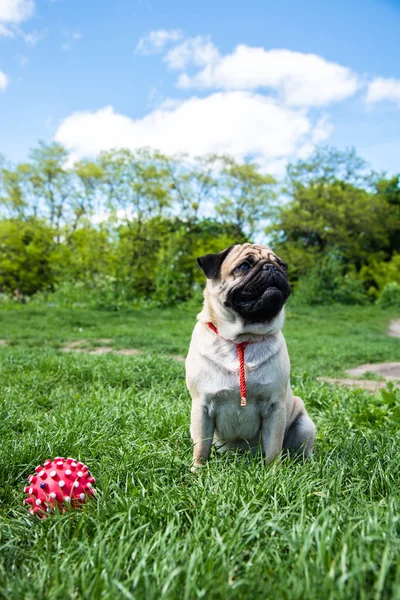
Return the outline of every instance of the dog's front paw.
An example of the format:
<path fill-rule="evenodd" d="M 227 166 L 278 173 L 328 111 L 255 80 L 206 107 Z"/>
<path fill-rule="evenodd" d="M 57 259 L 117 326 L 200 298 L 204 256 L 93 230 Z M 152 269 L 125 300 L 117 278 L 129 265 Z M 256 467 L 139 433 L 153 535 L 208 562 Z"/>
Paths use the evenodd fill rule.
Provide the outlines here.
<path fill-rule="evenodd" d="M 193 473 L 197 472 L 201 469 L 205 467 L 205 462 L 203 461 L 194 461 L 190 469 L 191 472 Z"/>

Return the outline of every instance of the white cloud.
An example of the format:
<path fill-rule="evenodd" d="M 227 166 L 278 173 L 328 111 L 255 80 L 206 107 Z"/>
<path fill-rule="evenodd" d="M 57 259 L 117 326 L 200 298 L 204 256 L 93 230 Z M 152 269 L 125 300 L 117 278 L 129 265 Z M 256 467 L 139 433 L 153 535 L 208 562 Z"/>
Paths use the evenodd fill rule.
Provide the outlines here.
<path fill-rule="evenodd" d="M 47 33 L 46 29 L 42 31 L 33 31 L 29 33 L 25 34 L 22 33 L 22 36 L 26 44 L 32 47 L 36 46 L 39 42 L 44 40 L 47 34 Z"/>
<path fill-rule="evenodd" d="M 0 0 L 0 37 L 4 37 L 15 38 L 15 31 L 19 32 L 16 25 L 26 20 L 32 16 L 35 8 L 35 4 L 34 0 Z"/>
<path fill-rule="evenodd" d="M 98 110 L 73 113 L 62 122 L 57 130 L 55 139 L 64 144 L 71 153 L 71 161 L 87 156 L 95 156 L 102 150 L 124 147 L 134 149 L 149 146 L 170 154 L 185 152 L 192 156 L 210 153 L 228 153 L 240 161 L 250 157 L 270 172 L 281 173 L 288 160 L 309 157 L 316 145 L 329 137 L 332 128 L 327 115 L 315 110 L 354 95 L 361 85 L 361 79 L 348 68 L 313 54 L 306 54 L 289 50 L 269 50 L 240 45 L 231 53 L 223 56 L 207 35 L 182 40 L 182 33 L 177 29 L 153 31 L 139 41 L 136 51 L 143 54 L 165 51 L 163 59 L 169 69 L 181 71 L 176 86 L 188 89 L 195 88 L 213 90 L 205 97 L 194 96 L 185 100 L 173 98 L 161 101 L 162 97 L 158 93 L 158 107 L 150 109 L 144 117 L 136 119 L 117 113 L 110 105 Z M 155 93 L 153 89 L 150 99 L 153 103 Z"/>
<path fill-rule="evenodd" d="M 168 64 L 169 68 L 184 70 L 190 63 L 200 67 L 215 63 L 220 57 L 219 51 L 213 44 L 208 36 L 196 36 L 198 37 L 188 39 L 169 50 L 163 60 Z"/>
<path fill-rule="evenodd" d="M 61 46 L 61 49 L 66 52 L 70 51 L 72 48 L 74 43 L 79 40 L 82 39 L 82 35 L 80 32 L 76 31 L 72 32 L 65 31 L 64 30 L 63 35 L 66 40 Z"/>
<path fill-rule="evenodd" d="M 0 0 L 0 23 L 20 23 L 26 20 L 32 16 L 35 8 L 35 4 L 34 0 Z"/>
<path fill-rule="evenodd" d="M 12 38 L 14 37 L 14 33 L 9 28 L 4 25 L 3 26 L 0 22 L 0 37 L 8 37 Z"/>
<path fill-rule="evenodd" d="M 240 161 L 250 156 L 265 168 L 274 161 L 288 160 L 315 143 L 316 138 L 320 139 L 329 134 L 329 127 L 323 122 L 313 123 L 304 111 L 281 106 L 271 98 L 250 91 L 216 92 L 205 98 L 194 97 L 180 102 L 167 102 L 141 119 L 133 119 L 115 112 L 110 105 L 94 112 L 76 112 L 65 119 L 57 129 L 55 139 L 64 145 L 72 154 L 72 161 L 87 156 L 95 156 L 102 150 L 125 147 L 132 149 L 149 146 L 170 154 L 186 152 L 193 156 L 211 153 L 228 153 Z"/>
<path fill-rule="evenodd" d="M 0 37 L 5 37 L 14 38 L 18 36 L 22 37 L 27 44 L 31 46 L 34 46 L 45 37 L 46 32 L 33 31 L 27 34 L 23 32 L 19 26 L 20 23 L 29 19 L 34 14 L 35 6 L 35 0 L 0 0 Z"/>
<path fill-rule="evenodd" d="M 6 88 L 8 84 L 8 78 L 5 73 L 4 73 L 0 71 L 0 94 L 2 91 L 3 93 Z"/>
<path fill-rule="evenodd" d="M 393 101 L 400 107 L 400 81 L 393 78 L 376 78 L 369 83 L 366 100 L 371 104 L 382 101 Z"/>
<path fill-rule="evenodd" d="M 182 38 L 182 33 L 179 29 L 167 30 L 160 29 L 152 31 L 148 34 L 140 39 L 135 50 L 136 53 L 143 54 L 151 54 L 161 52 L 166 45 L 177 41 Z"/>
<path fill-rule="evenodd" d="M 179 77 L 177 85 L 181 88 L 188 88 L 236 90 L 253 90 L 267 88 L 278 91 L 283 100 L 290 106 L 323 106 L 342 100 L 355 94 L 359 86 L 358 76 L 347 68 L 336 63 L 330 62 L 315 54 L 306 54 L 284 49 L 266 49 L 239 45 L 232 53 L 215 59 L 215 54 L 204 68 L 192 76 L 184 73 Z"/>
<path fill-rule="evenodd" d="M 319 118 L 317 122 L 313 128 L 312 132 L 308 139 L 298 148 L 297 155 L 298 158 L 304 160 L 308 158 L 312 153 L 317 145 L 321 142 L 325 141 L 329 137 L 332 132 L 333 128 L 331 124 L 328 119 L 327 115 L 324 115 Z"/>

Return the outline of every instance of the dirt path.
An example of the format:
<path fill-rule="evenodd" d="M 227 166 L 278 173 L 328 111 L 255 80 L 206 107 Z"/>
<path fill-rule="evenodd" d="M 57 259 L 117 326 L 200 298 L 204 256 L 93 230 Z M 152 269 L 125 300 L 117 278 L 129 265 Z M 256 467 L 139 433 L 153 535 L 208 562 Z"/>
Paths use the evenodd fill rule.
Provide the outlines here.
<path fill-rule="evenodd" d="M 395 319 L 390 322 L 388 331 L 388 335 L 392 337 L 400 337 L 400 319 Z"/>
<path fill-rule="evenodd" d="M 387 385 L 387 381 L 392 381 L 400 390 L 400 362 L 388 362 L 375 364 L 367 363 L 354 368 L 349 369 L 345 371 L 349 376 L 354 378 L 345 379 L 337 378 L 319 377 L 318 380 L 324 382 L 347 387 L 355 387 L 367 390 L 375 393 Z M 388 336 L 395 337 L 400 337 L 400 319 L 395 319 L 390 322 L 388 332 Z M 373 380 L 369 379 L 355 379 L 365 374 L 370 373 L 383 377 L 384 381 Z"/>
<path fill-rule="evenodd" d="M 387 380 L 391 380 L 400 379 L 400 362 L 388 362 L 386 363 L 370 364 L 368 363 L 345 371 L 349 376 L 354 377 L 358 377 L 366 374 L 367 373 L 372 373 L 383 377 Z"/>
<path fill-rule="evenodd" d="M 386 381 L 369 380 L 357 379 L 346 379 L 323 377 L 318 377 L 317 379 L 322 382 L 329 383 L 346 387 L 353 387 L 366 390 L 375 393 L 381 389 L 386 387 L 387 383 Z M 396 387 L 400 388 L 400 383 L 395 383 Z"/>
<path fill-rule="evenodd" d="M 88 341 L 89 340 L 76 340 L 69 343 L 60 348 L 61 352 L 76 353 L 80 353 L 84 352 L 93 355 L 103 355 L 111 353 L 127 356 L 137 356 L 143 354 L 142 350 L 135 348 L 124 348 L 116 350 L 111 345 L 100 345 L 95 348 L 90 348 L 89 343 L 100 344 L 110 344 L 114 341 L 108 338 L 106 339 L 100 339 Z M 185 357 L 180 355 L 170 355 L 169 358 L 179 362 L 185 362 Z"/>
<path fill-rule="evenodd" d="M 380 376 L 384 378 L 384 381 L 369 379 L 345 378 L 339 378 L 319 377 L 318 380 L 324 382 L 347 387 L 355 387 L 370 391 L 375 393 L 381 389 L 386 387 L 388 381 L 391 381 L 396 387 L 400 389 L 400 362 L 391 362 L 393 363 L 366 364 L 344 371 L 352 377 L 359 377 L 368 373 L 372 373 Z"/>

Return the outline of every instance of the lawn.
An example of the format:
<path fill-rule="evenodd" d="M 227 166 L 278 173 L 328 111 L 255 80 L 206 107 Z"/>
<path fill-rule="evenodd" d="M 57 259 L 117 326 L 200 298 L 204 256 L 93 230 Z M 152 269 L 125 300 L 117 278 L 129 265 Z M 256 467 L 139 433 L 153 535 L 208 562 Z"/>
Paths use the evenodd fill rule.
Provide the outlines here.
<path fill-rule="evenodd" d="M 0 596 L 9 599 L 121 598 L 226 599 L 400 599 L 400 446 L 399 442 L 400 394 L 389 389 L 375 396 L 358 390 L 346 390 L 318 382 L 317 375 L 340 376 L 345 368 L 368 362 L 400 360 L 400 340 L 386 337 L 389 320 L 397 315 L 370 307 L 288 308 L 285 332 L 291 357 L 294 391 L 302 396 L 318 429 L 314 455 L 305 465 L 287 461 L 264 468 L 260 460 L 238 455 L 215 456 L 200 473 L 190 473 L 191 447 L 189 432 L 190 399 L 184 384 L 184 365 L 169 356 L 186 352 L 197 311 L 181 309 L 113 312 L 28 305 L 0 309 L 0 337 L 8 341 L 0 350 Z M 81 511 L 42 520 L 30 518 L 22 504 L 25 479 L 38 463 L 58 455 L 83 459 L 95 477 L 99 495 Z M 107 337 L 114 348 L 137 348 L 144 351 L 140 356 L 98 355 L 60 351 L 63 346 L 84 339 L 89 349 L 104 344 Z"/>

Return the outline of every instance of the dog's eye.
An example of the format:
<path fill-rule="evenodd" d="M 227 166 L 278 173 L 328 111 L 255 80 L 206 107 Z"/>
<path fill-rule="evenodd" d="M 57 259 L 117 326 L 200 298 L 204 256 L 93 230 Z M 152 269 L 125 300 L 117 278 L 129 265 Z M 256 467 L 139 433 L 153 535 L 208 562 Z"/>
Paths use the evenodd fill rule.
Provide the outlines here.
<path fill-rule="evenodd" d="M 245 272 L 251 269 L 251 265 L 249 262 L 245 261 L 236 267 L 235 271 L 240 272 Z"/>
<path fill-rule="evenodd" d="M 282 267 L 285 272 L 289 271 L 288 270 L 288 266 L 285 262 L 280 259 L 278 262 L 278 264 Z"/>
<path fill-rule="evenodd" d="M 278 265 L 286 272 L 288 271 L 288 266 L 282 259 L 275 255 L 275 259 Z"/>

